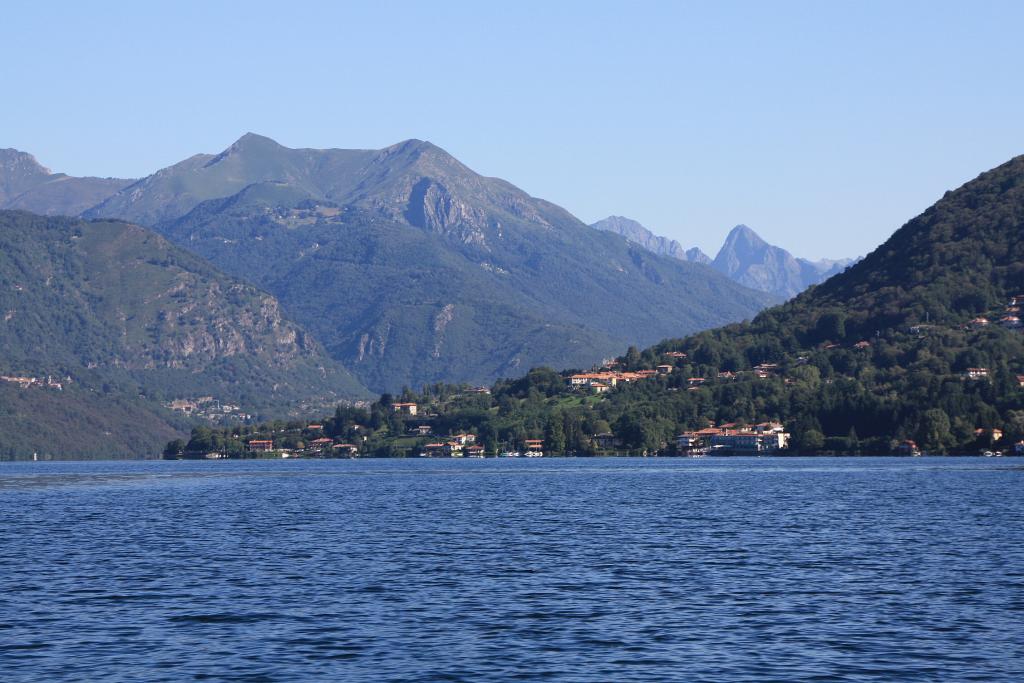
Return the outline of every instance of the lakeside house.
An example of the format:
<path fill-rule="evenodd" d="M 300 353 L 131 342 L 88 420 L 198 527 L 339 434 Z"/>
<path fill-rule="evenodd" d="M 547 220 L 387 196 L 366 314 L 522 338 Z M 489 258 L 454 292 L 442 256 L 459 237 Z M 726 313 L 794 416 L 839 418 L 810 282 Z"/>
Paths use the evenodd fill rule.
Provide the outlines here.
<path fill-rule="evenodd" d="M 921 452 L 915 441 L 911 440 L 905 440 L 898 445 L 896 450 L 898 455 L 917 456 L 921 455 Z"/>
<path fill-rule="evenodd" d="M 983 428 L 977 428 L 974 432 L 976 438 L 980 440 L 988 440 L 991 444 L 1001 440 L 1003 436 L 1003 430 L 999 428 L 993 428 L 989 429 Z"/>
<path fill-rule="evenodd" d="M 249 452 L 258 453 L 273 451 L 273 440 L 252 440 L 247 443 L 247 449 Z"/>
<path fill-rule="evenodd" d="M 544 439 L 526 439 L 524 442 L 524 449 L 526 457 L 539 457 L 544 455 L 543 449 Z"/>
<path fill-rule="evenodd" d="M 783 425 L 777 422 L 766 422 L 750 426 L 744 426 L 733 423 L 727 423 L 681 434 L 675 439 L 678 452 L 685 454 L 718 453 L 723 454 L 762 453 L 774 453 L 789 447 L 790 434 L 785 431 Z"/>
<path fill-rule="evenodd" d="M 613 432 L 604 432 L 592 436 L 591 441 L 596 448 L 603 450 L 608 450 L 621 447 L 622 444 L 621 439 L 617 438 Z"/>

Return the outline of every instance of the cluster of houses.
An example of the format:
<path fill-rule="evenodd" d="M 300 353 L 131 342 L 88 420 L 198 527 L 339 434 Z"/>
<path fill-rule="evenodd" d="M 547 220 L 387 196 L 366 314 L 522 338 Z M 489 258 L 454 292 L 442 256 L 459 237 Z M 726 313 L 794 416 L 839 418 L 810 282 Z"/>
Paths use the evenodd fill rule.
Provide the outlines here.
<path fill-rule="evenodd" d="M 750 426 L 729 423 L 718 426 L 711 426 L 697 431 L 685 432 L 677 437 L 676 444 L 678 452 L 685 455 L 772 453 L 788 448 L 790 436 L 779 422 L 766 422 Z"/>
<path fill-rule="evenodd" d="M 484 447 L 476 443 L 476 435 L 469 433 L 461 433 L 450 436 L 446 440 L 426 444 L 420 449 L 419 456 L 424 457 L 484 457 Z"/>
<path fill-rule="evenodd" d="M 358 454 L 359 446 L 349 443 L 340 443 L 329 437 L 321 437 L 307 441 L 302 448 L 294 449 L 275 449 L 273 439 L 254 439 L 246 442 L 246 449 L 249 453 L 258 454 L 278 451 L 282 457 L 353 457 Z M 322 430 L 322 425 L 312 424 L 307 427 L 308 430 L 315 431 Z"/>
<path fill-rule="evenodd" d="M 969 329 L 977 330 L 986 328 L 993 324 L 997 324 L 1007 329 L 1016 330 L 1024 330 L 1024 324 L 1019 317 L 1021 310 L 1021 306 L 1024 305 L 1024 295 L 1015 295 L 1010 298 L 1002 314 L 995 323 L 984 316 L 980 316 L 973 319 L 968 322 L 965 327 Z"/>
<path fill-rule="evenodd" d="M 215 422 L 248 422 L 253 420 L 255 416 L 242 412 L 240 405 L 228 403 L 223 403 L 210 395 L 192 399 L 176 399 L 163 404 L 168 408 L 192 417 L 199 417 Z"/>
<path fill-rule="evenodd" d="M 571 374 L 567 379 L 568 386 L 574 389 L 589 389 L 595 393 L 605 393 L 621 382 L 625 383 L 643 380 L 671 373 L 675 368 L 671 365 L 666 364 L 657 366 L 656 370 L 640 370 L 632 372 L 612 370 L 607 368 L 587 373 Z"/>
<path fill-rule="evenodd" d="M 31 387 L 54 389 L 62 392 L 63 383 L 50 376 L 44 378 L 15 376 L 5 376 L 0 376 L 0 381 L 14 384 L 23 389 L 27 389 Z M 64 381 L 71 381 L 67 377 Z"/>
<path fill-rule="evenodd" d="M 608 392 L 619 384 L 645 380 L 670 374 L 675 370 L 675 366 L 668 364 L 657 365 L 654 370 L 621 371 L 613 369 L 614 363 L 607 363 L 601 368 L 589 372 L 570 375 L 566 380 L 570 388 L 577 390 L 587 390 L 598 394 Z M 695 390 L 712 379 L 723 381 L 735 380 L 746 373 L 725 370 L 718 372 L 714 378 L 700 377 L 688 377 L 686 381 L 689 388 Z M 758 379 L 766 379 L 778 373 L 780 365 L 773 363 L 762 363 L 752 368 L 749 373 Z M 663 355 L 672 358 L 685 358 L 687 354 L 680 352 L 669 352 Z M 860 342 L 869 346 L 868 342 Z"/>

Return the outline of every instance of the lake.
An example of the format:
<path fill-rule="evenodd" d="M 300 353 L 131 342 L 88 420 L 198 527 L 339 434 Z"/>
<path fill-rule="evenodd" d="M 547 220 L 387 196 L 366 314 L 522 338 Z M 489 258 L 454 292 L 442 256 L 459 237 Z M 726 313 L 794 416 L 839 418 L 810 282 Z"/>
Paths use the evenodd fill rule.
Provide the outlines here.
<path fill-rule="evenodd" d="M 1024 460 L 1013 458 L 808 458 L 582 459 L 7 463 L 0 467 L 0 678 L 4 681 L 788 681 L 1024 681 Z"/>

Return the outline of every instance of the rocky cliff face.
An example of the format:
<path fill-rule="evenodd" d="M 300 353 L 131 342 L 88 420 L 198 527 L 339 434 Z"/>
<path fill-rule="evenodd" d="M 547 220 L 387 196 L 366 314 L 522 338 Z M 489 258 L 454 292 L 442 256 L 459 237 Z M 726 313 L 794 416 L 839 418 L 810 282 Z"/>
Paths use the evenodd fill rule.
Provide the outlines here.
<path fill-rule="evenodd" d="M 813 261 L 795 257 L 784 249 L 769 244 L 747 226 L 740 225 L 733 228 L 712 264 L 714 268 L 740 283 L 757 290 L 773 293 L 783 298 L 789 298 L 845 269 L 853 259 Z"/>
<path fill-rule="evenodd" d="M 621 235 L 631 242 L 637 244 L 651 252 L 689 262 L 705 264 L 710 263 L 711 259 L 698 248 L 684 249 L 680 243 L 665 237 L 656 235 L 636 221 L 620 216 L 611 216 L 591 225 L 592 228 Z"/>
<path fill-rule="evenodd" d="M 365 395 L 358 386 L 299 326 L 283 318 L 277 300 L 251 285 L 226 276 L 198 258 L 180 250 L 152 232 L 134 225 L 44 218 L 25 213 L 0 211 L 0 307 L 6 318 L 0 325 L 0 339 L 5 351 L 1 369 L 16 372 L 75 374 L 87 370 L 96 375 L 128 373 L 138 383 L 160 393 L 170 384 L 248 401 L 262 394 L 262 405 L 314 396 Z"/>
<path fill-rule="evenodd" d="M 767 243 L 751 229 L 744 225 L 736 226 L 729 234 L 714 261 L 696 247 L 686 250 L 676 241 L 656 235 L 637 222 L 624 217 L 612 216 L 592 225 L 593 228 L 618 234 L 649 251 L 686 261 L 709 265 L 731 279 L 747 287 L 786 299 L 845 270 L 856 259 L 848 259 L 812 261 L 795 257 L 784 249 Z"/>

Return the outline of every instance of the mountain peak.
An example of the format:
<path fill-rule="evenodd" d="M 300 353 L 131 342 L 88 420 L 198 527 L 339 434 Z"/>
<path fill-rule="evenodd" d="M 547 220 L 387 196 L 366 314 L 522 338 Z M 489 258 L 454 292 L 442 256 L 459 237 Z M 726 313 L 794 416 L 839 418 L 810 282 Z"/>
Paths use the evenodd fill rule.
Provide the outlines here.
<path fill-rule="evenodd" d="M 728 235 L 725 242 L 726 246 L 733 245 L 737 246 L 742 245 L 748 248 L 757 249 L 763 248 L 769 245 L 752 229 L 744 224 L 739 224 L 732 229 Z"/>
<path fill-rule="evenodd" d="M 260 150 L 269 150 L 284 149 L 281 145 L 271 138 L 251 132 L 247 132 L 232 144 L 226 151 L 227 153 L 234 152 L 246 152 Z"/>

